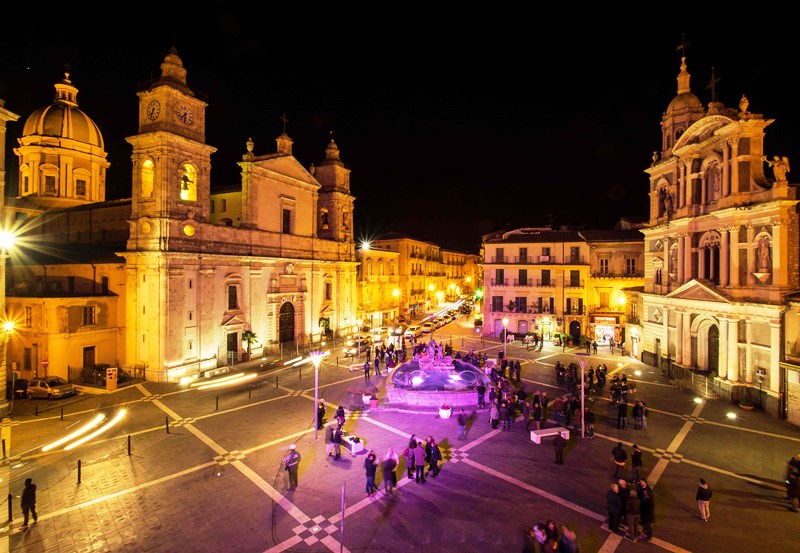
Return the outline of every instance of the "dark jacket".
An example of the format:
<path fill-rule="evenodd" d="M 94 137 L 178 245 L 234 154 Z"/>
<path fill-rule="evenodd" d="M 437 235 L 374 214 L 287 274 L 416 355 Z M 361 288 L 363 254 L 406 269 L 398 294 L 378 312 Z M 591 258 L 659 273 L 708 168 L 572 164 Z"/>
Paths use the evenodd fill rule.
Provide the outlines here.
<path fill-rule="evenodd" d="M 626 514 L 632 514 L 639 515 L 641 512 L 641 502 L 639 498 L 634 494 L 629 496 L 626 502 Z"/>
<path fill-rule="evenodd" d="M 654 509 L 654 500 L 651 491 L 648 487 L 640 495 L 641 502 L 640 513 L 640 519 L 642 523 L 651 523 L 655 522 Z"/>
<path fill-rule="evenodd" d="M 567 442 L 559 432 L 554 437 L 552 442 L 556 453 L 563 453 L 564 449 Z"/>
<path fill-rule="evenodd" d="M 709 501 L 712 496 L 712 492 L 709 485 L 707 484 L 700 484 L 697 489 L 696 496 L 696 500 Z"/>
<path fill-rule="evenodd" d="M 622 515 L 623 504 L 619 494 L 612 489 L 608 489 L 606 496 L 607 509 L 608 513 L 615 515 Z"/>
<path fill-rule="evenodd" d="M 635 466 L 641 467 L 643 466 L 642 455 L 642 451 L 637 449 L 634 449 L 631 456 L 632 466 L 637 467 Z"/>
<path fill-rule="evenodd" d="M 334 429 L 332 425 L 328 425 L 327 427 L 326 425 L 325 436 L 325 443 L 327 444 L 334 443 Z"/>
<path fill-rule="evenodd" d="M 377 467 L 377 459 L 373 456 L 368 456 L 365 460 L 364 464 L 366 476 L 370 477 L 374 477 L 376 473 Z"/>
<path fill-rule="evenodd" d="M 612 450 L 612 457 L 616 463 L 625 463 L 627 459 L 627 454 L 623 448 L 616 445 Z"/>
<path fill-rule="evenodd" d="M 36 508 L 36 491 L 37 487 L 36 484 L 30 483 L 32 484 L 26 485 L 22 493 L 21 500 L 21 506 L 24 508 Z"/>

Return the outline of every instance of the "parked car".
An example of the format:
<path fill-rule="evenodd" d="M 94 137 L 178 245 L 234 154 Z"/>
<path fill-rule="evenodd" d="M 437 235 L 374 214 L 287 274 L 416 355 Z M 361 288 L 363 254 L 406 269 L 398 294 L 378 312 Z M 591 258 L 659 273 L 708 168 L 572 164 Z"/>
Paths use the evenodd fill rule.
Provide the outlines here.
<path fill-rule="evenodd" d="M 401 323 L 394 325 L 394 326 L 391 330 L 392 337 L 393 336 L 403 336 L 406 329 L 406 325 L 402 323 Z"/>
<path fill-rule="evenodd" d="M 6 399 L 12 399 L 12 394 L 13 392 L 13 397 L 19 399 L 27 397 L 27 391 L 28 379 L 15 378 L 13 382 L 11 380 L 7 380 L 6 387 Z"/>
<path fill-rule="evenodd" d="M 420 325 L 411 325 L 406 328 L 404 332 L 404 336 L 406 339 L 410 339 L 418 337 L 422 333 Z"/>
<path fill-rule="evenodd" d="M 421 330 L 422 334 L 428 334 L 435 330 L 437 328 L 434 322 L 432 321 L 425 321 L 421 326 Z"/>
<path fill-rule="evenodd" d="M 379 342 L 388 339 L 389 335 L 389 328 L 385 326 L 380 327 L 372 328 L 371 333 L 373 340 Z"/>
<path fill-rule="evenodd" d="M 106 387 L 107 371 L 108 368 L 113 368 L 116 366 L 111 364 L 102 363 L 92 366 L 82 368 L 80 375 L 80 382 L 83 384 Z M 117 368 L 117 380 L 118 384 L 122 384 L 131 380 L 131 375 L 120 368 Z"/>
<path fill-rule="evenodd" d="M 62 377 L 54 376 L 49 377 L 40 377 L 34 378 L 29 381 L 26 389 L 27 397 L 30 399 L 42 398 L 53 399 L 70 396 L 78 394 L 78 389 Z"/>
<path fill-rule="evenodd" d="M 354 334 L 347 340 L 344 352 L 345 357 L 356 356 L 364 352 L 367 348 L 372 346 L 373 341 L 371 334 Z"/>

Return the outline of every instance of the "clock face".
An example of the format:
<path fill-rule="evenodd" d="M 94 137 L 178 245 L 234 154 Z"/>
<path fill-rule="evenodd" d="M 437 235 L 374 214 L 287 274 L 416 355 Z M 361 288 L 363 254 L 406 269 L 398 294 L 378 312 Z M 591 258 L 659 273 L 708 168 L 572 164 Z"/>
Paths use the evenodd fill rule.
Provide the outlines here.
<path fill-rule="evenodd" d="M 148 104 L 146 113 L 149 120 L 154 120 L 159 117 L 161 108 L 160 104 L 158 100 L 153 100 Z"/>
<path fill-rule="evenodd" d="M 194 116 L 192 111 L 190 107 L 184 104 L 179 104 L 176 109 L 176 118 L 181 122 L 187 125 L 191 125 L 194 120 Z"/>

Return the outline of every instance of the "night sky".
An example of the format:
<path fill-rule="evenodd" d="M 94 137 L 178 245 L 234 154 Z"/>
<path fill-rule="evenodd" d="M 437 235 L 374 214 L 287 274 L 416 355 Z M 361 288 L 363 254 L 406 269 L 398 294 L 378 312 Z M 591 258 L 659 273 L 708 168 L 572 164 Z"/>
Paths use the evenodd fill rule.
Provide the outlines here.
<path fill-rule="evenodd" d="M 137 132 L 137 84 L 158 76 L 162 60 L 174 43 L 186 69 L 189 86 L 207 97 L 207 143 L 219 149 L 212 157 L 212 188 L 238 183 L 238 165 L 249 137 L 254 138 L 256 155 L 273 153 L 285 113 L 295 156 L 305 167 L 321 162 L 331 132 L 351 173 L 358 239 L 376 238 L 387 231 L 398 231 L 454 249 L 477 253 L 482 234 L 510 226 L 569 225 L 600 229 L 611 228 L 620 217 L 647 215 L 647 174 L 653 151 L 660 150 L 660 119 L 676 92 L 682 36 L 690 43 L 686 52 L 693 93 L 707 106 L 712 66 L 717 77 L 716 95 L 728 107 L 736 107 L 743 93 L 750 99 L 750 111 L 777 121 L 767 128 L 766 155 L 785 155 L 800 165 L 800 99 L 792 85 L 797 47 L 787 45 L 795 33 L 776 30 L 771 24 L 710 25 L 697 13 L 695 28 L 665 25 L 596 25 L 590 30 L 566 22 L 566 17 L 532 20 L 520 13 L 486 14 L 325 14 L 306 5 L 303 12 L 250 13 L 231 2 L 194 3 L 187 10 L 147 2 L 130 6 L 131 14 L 86 19 L 63 13 L 39 14 L 35 27 L 10 23 L 26 19 L 9 17 L 0 40 L 0 98 L 22 119 L 9 125 L 7 184 L 14 191 L 18 182 L 13 151 L 25 118 L 35 109 L 49 104 L 67 63 L 81 108 L 101 127 L 109 154 L 108 199 L 131 197 L 131 147 L 123 139 Z"/>

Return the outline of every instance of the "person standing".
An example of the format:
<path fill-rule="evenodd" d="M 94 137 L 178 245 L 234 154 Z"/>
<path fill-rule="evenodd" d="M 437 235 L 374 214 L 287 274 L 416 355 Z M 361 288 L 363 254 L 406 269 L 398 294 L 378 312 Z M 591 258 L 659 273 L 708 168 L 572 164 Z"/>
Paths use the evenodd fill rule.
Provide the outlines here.
<path fill-rule="evenodd" d="M 567 527 L 562 525 L 561 528 L 561 533 L 558 542 L 558 549 L 559 553 L 579 553 L 579 544 L 577 538 L 576 533 Z"/>
<path fill-rule="evenodd" d="M 643 407 L 640 401 L 636 401 L 632 408 L 632 414 L 634 421 L 634 429 L 642 429 L 643 427 L 642 421 L 643 411 Z"/>
<path fill-rule="evenodd" d="M 299 464 L 301 460 L 301 455 L 296 449 L 296 444 L 291 444 L 289 447 L 289 451 L 284 458 L 283 464 L 285 469 L 288 473 L 289 485 L 289 491 L 298 487 L 298 474 Z"/>
<path fill-rule="evenodd" d="M 712 491 L 710 487 L 704 479 L 700 477 L 698 487 L 696 493 L 696 498 L 698 505 L 701 521 L 707 522 L 710 518 L 710 500 L 712 496 Z"/>
<path fill-rule="evenodd" d="M 633 444 L 633 450 L 631 455 L 632 469 L 632 482 L 639 482 L 639 470 L 643 465 L 642 456 L 642 452 L 637 444 Z"/>
<path fill-rule="evenodd" d="M 641 502 L 635 489 L 631 489 L 626 504 L 626 515 L 627 535 L 632 541 L 637 542 L 639 534 L 639 525 L 641 513 Z"/>
<path fill-rule="evenodd" d="M 369 380 L 371 365 L 369 360 L 367 360 L 363 366 L 365 382 Z"/>
<path fill-rule="evenodd" d="M 458 433 L 458 439 L 462 440 L 466 439 L 466 417 L 463 409 L 460 409 L 457 417 Z"/>
<path fill-rule="evenodd" d="M 391 494 L 396 486 L 396 472 L 398 461 L 397 455 L 394 453 L 393 449 L 390 448 L 387 452 L 382 461 L 382 471 L 385 494 Z"/>
<path fill-rule="evenodd" d="M 505 432 L 509 430 L 509 419 L 510 417 L 509 412 L 509 408 L 507 402 L 503 401 L 500 405 L 498 410 L 501 429 L 502 432 Z"/>
<path fill-rule="evenodd" d="M 365 348 L 366 362 L 368 364 L 370 364 L 371 358 L 371 347 L 367 345 Z"/>
<path fill-rule="evenodd" d="M 26 478 L 23 491 L 21 497 L 21 506 L 24 518 L 22 528 L 23 530 L 28 528 L 29 517 L 32 516 L 35 525 L 38 521 L 38 515 L 36 509 L 36 494 L 37 486 L 33 483 L 31 478 Z"/>
<path fill-rule="evenodd" d="M 328 456 L 333 456 L 335 452 L 334 436 L 335 432 L 333 425 L 330 424 L 325 427 L 325 437 L 326 449 Z"/>
<path fill-rule="evenodd" d="M 619 493 L 619 486 L 614 482 L 606 494 L 606 498 L 608 518 L 608 527 L 610 532 L 618 532 L 621 518 L 623 505 Z"/>
<path fill-rule="evenodd" d="M 567 442 L 560 432 L 554 436 L 553 441 L 553 445 L 555 452 L 555 462 L 558 464 L 564 464 L 563 453 Z"/>
<path fill-rule="evenodd" d="M 478 406 L 480 408 L 485 408 L 485 398 L 486 388 L 483 383 L 482 383 L 477 386 Z"/>
<path fill-rule="evenodd" d="M 407 471 L 407 475 L 408 479 L 412 479 L 414 476 L 415 465 L 415 461 L 414 451 L 417 447 L 415 438 L 404 451 L 403 454 L 405 461 Z M 414 438 L 412 435 L 412 439 Z"/>
<path fill-rule="evenodd" d="M 317 415 L 317 425 L 318 430 L 322 430 L 323 426 L 324 417 L 326 413 L 324 402 L 320 401 L 318 404 Z"/>
<path fill-rule="evenodd" d="M 648 485 L 645 479 L 639 479 L 639 486 L 637 491 L 641 502 L 640 515 L 640 521 L 642 525 L 642 532 L 639 537 L 647 541 L 651 540 L 653 535 L 652 524 L 655 520 L 654 507 L 654 499 L 652 494 L 652 490 Z"/>
<path fill-rule="evenodd" d="M 365 459 L 364 463 L 366 482 L 366 492 L 367 496 L 375 495 L 376 491 L 375 479 L 377 467 L 377 458 L 374 451 L 370 451 Z"/>
<path fill-rule="evenodd" d="M 790 501 L 792 510 L 795 512 L 800 512 L 800 454 L 796 454 L 788 463 L 787 470 L 787 496 Z"/>
<path fill-rule="evenodd" d="M 490 406 L 490 420 L 492 429 L 497 429 L 500 418 L 499 410 L 497 404 L 497 400 L 493 400 Z"/>
<path fill-rule="evenodd" d="M 376 355 L 374 359 L 374 372 L 375 376 L 381 376 L 380 369 L 381 360 L 380 356 L 379 356 L 376 351 Z"/>
<path fill-rule="evenodd" d="M 341 448 L 343 436 L 342 435 L 342 426 L 337 426 L 334 430 L 333 438 L 334 452 L 334 459 L 339 460 L 341 456 Z"/>
<path fill-rule="evenodd" d="M 585 415 L 586 435 L 589 438 L 594 438 L 594 431 L 595 415 L 591 408 L 587 407 Z"/>
<path fill-rule="evenodd" d="M 434 440 L 431 445 L 430 460 L 430 466 L 429 471 L 433 478 L 437 477 L 440 472 L 441 468 L 439 464 L 442 460 L 442 454 L 438 442 Z"/>
<path fill-rule="evenodd" d="M 424 443 L 420 440 L 417 445 L 413 450 L 413 457 L 416 483 L 426 483 L 425 472 L 426 453 Z"/>
<path fill-rule="evenodd" d="M 617 419 L 618 429 L 627 429 L 627 416 L 628 408 L 627 404 L 624 400 L 620 400 L 618 407 L 618 412 Z"/>
<path fill-rule="evenodd" d="M 514 377 L 518 385 L 521 381 L 521 364 L 519 360 L 516 360 L 514 364 Z"/>
<path fill-rule="evenodd" d="M 616 446 L 612 450 L 612 460 L 615 467 L 614 478 L 619 478 L 627 460 L 627 453 L 624 449 L 622 442 L 618 442 Z"/>

